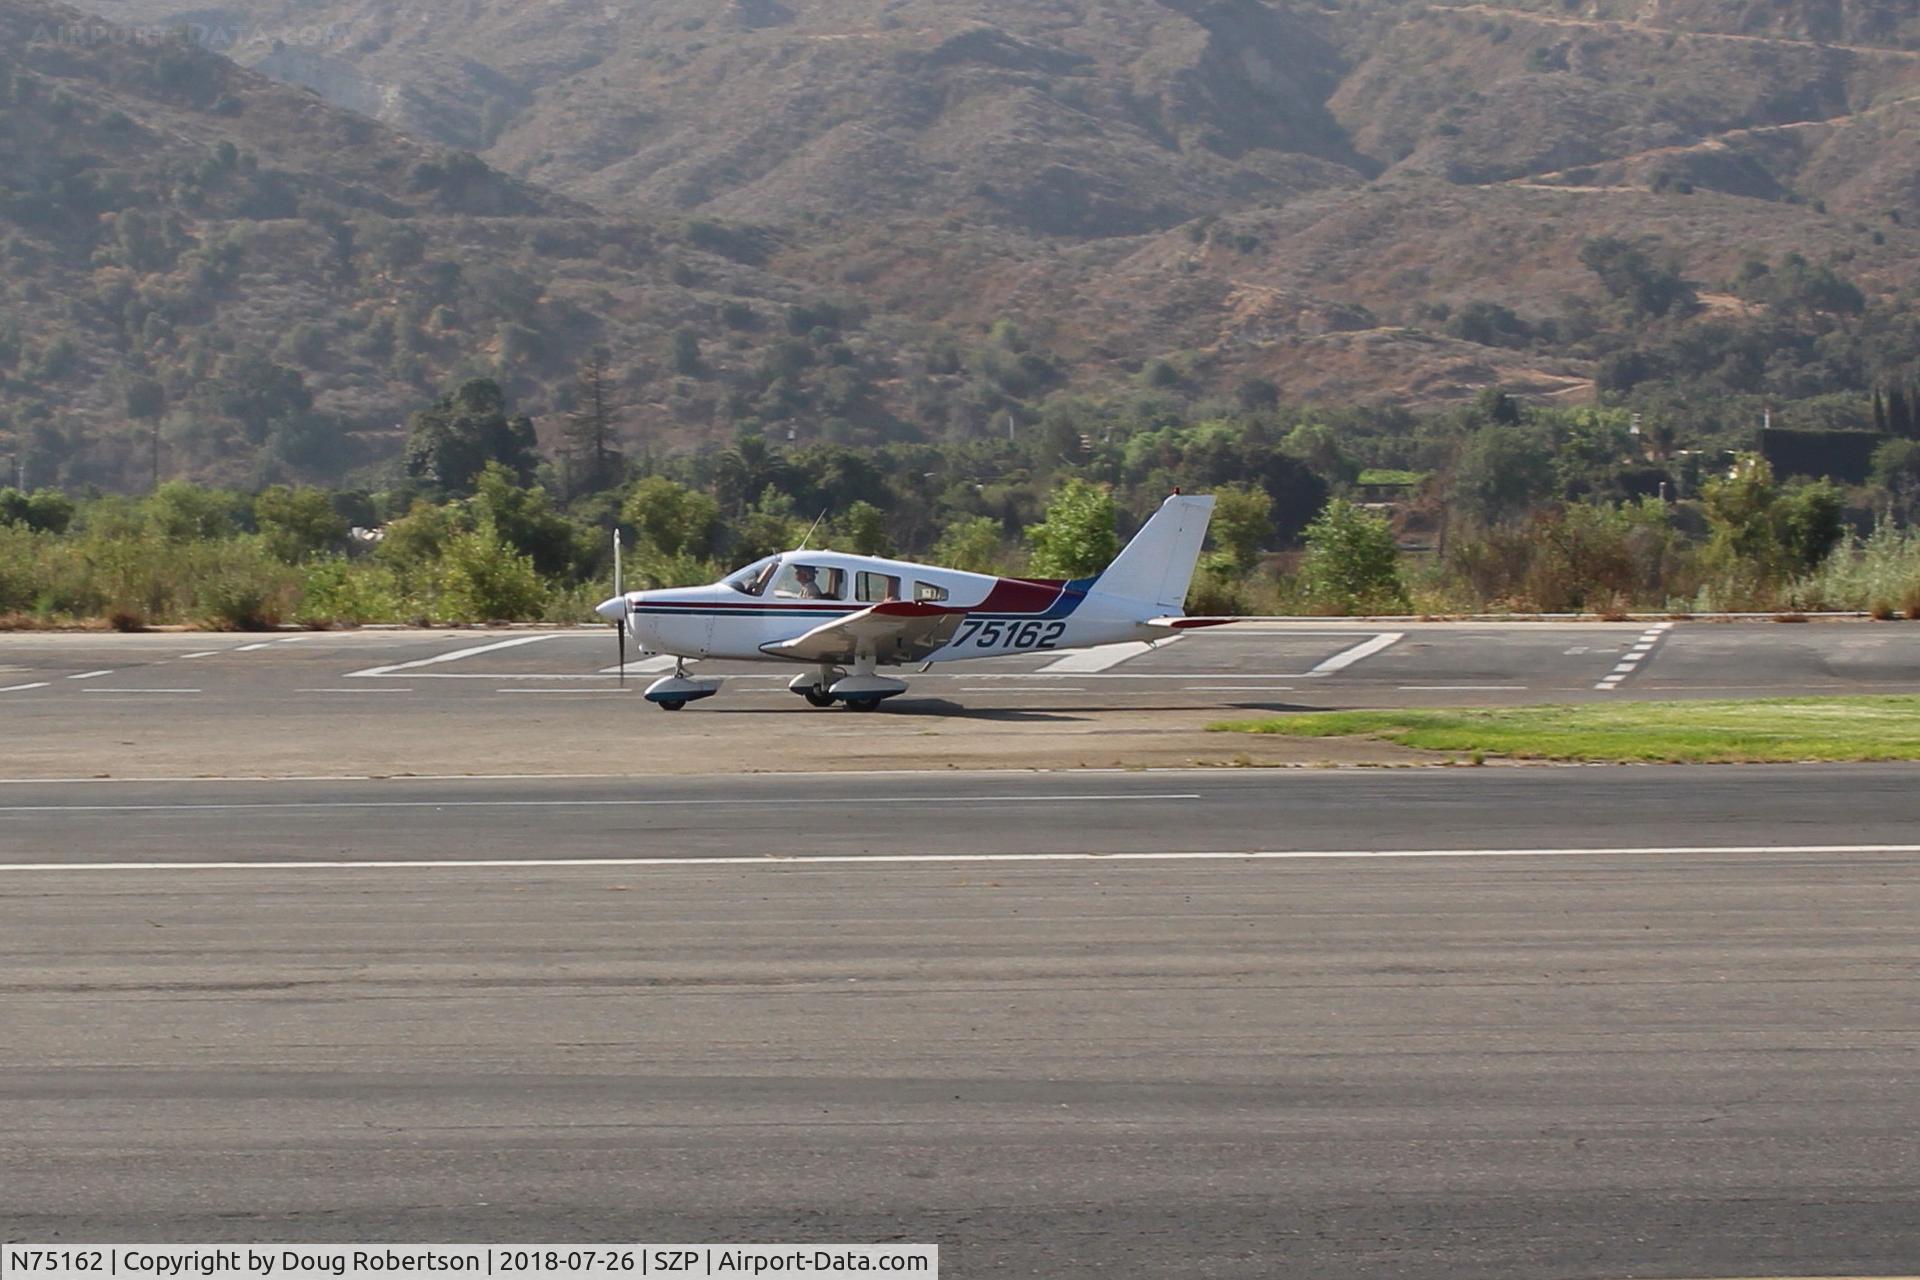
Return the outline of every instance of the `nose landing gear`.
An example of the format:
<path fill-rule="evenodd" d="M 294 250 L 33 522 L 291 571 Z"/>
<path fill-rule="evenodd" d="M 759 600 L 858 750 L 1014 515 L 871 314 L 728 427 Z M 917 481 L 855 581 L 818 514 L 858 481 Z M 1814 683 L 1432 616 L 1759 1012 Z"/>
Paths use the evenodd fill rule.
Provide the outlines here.
<path fill-rule="evenodd" d="M 676 658 L 675 674 L 655 680 L 644 693 L 645 698 L 667 711 L 681 710 L 688 702 L 710 697 L 719 691 L 721 681 L 717 678 L 693 678 L 688 676 L 684 658 Z"/>

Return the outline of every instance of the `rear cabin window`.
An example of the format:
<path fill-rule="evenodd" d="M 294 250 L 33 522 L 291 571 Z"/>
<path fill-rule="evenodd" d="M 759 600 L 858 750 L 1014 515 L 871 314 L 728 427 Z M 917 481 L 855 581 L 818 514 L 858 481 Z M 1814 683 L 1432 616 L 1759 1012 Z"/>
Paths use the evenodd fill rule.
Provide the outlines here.
<path fill-rule="evenodd" d="M 940 603 L 947 601 L 949 593 L 946 588 L 932 583 L 924 582 L 915 582 L 914 599 L 919 602 Z"/>
<path fill-rule="evenodd" d="M 801 562 L 791 562 L 783 565 L 773 587 L 772 595 L 779 598 L 840 600 L 845 597 L 845 572 L 841 569 Z"/>
<path fill-rule="evenodd" d="M 856 599 L 861 602 L 874 603 L 901 599 L 901 580 L 898 576 L 864 570 L 856 575 Z"/>

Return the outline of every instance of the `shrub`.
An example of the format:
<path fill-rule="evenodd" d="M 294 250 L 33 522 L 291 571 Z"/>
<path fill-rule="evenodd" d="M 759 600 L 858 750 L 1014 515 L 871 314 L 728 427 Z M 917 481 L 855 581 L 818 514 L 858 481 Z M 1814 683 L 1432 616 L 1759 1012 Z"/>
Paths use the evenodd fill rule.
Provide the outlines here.
<path fill-rule="evenodd" d="M 447 544 L 441 562 L 439 611 L 447 620 L 468 622 L 521 621 L 538 618 L 544 606 L 545 592 L 530 556 L 518 554 L 503 540 L 491 522 L 484 522 L 474 530 L 456 535 Z"/>
<path fill-rule="evenodd" d="M 312 560 L 305 568 L 296 620 L 308 626 L 403 621 L 417 612 L 411 605 L 394 570 L 385 564 L 350 561 L 337 555 Z"/>
<path fill-rule="evenodd" d="M 1408 593 L 1400 572 L 1397 547 L 1388 520 L 1337 498 L 1308 526 L 1303 535 L 1308 547 L 1301 569 L 1301 585 L 1312 606 L 1324 612 L 1341 614 L 1405 612 L 1410 606 Z"/>

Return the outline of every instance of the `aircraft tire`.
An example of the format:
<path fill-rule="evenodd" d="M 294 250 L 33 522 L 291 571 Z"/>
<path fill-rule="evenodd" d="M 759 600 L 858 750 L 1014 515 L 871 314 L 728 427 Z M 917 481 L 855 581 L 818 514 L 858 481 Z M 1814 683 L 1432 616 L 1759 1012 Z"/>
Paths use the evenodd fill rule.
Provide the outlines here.
<path fill-rule="evenodd" d="M 877 697 L 859 697 L 844 699 L 847 707 L 853 711 L 870 712 L 875 710 L 880 706 L 881 699 Z"/>
<path fill-rule="evenodd" d="M 683 709 L 687 703 L 684 699 L 662 699 L 656 703 L 664 711 L 677 711 Z"/>
<path fill-rule="evenodd" d="M 810 687 L 802 691 L 805 698 L 809 704 L 817 708 L 823 708 L 831 706 L 835 700 L 830 693 L 816 687 Z"/>

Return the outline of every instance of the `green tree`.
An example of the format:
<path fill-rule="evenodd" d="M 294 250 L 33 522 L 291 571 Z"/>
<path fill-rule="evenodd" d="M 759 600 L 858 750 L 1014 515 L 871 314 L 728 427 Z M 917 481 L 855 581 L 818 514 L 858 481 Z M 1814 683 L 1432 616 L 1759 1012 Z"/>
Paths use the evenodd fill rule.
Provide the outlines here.
<path fill-rule="evenodd" d="M 931 552 L 933 563 L 974 573 L 998 573 L 1005 555 L 1003 530 L 999 521 L 987 516 L 962 518 L 949 524 Z"/>
<path fill-rule="evenodd" d="M 1887 488 L 1910 522 L 1920 507 L 1920 440 L 1890 439 L 1874 451 L 1872 462 L 1874 480 Z"/>
<path fill-rule="evenodd" d="M 275 485 L 263 490 L 254 498 L 254 519 L 269 554 L 286 563 L 298 564 L 324 552 L 340 548 L 345 543 L 346 524 L 334 510 L 328 494 L 318 488 Z"/>
<path fill-rule="evenodd" d="M 1763 458 L 1751 456 L 1742 459 L 1731 475 L 1709 481 L 1703 487 L 1701 497 L 1710 532 L 1704 559 L 1717 584 L 1717 605 L 1762 607 L 1772 603 L 1770 592 L 1790 575 L 1812 571 L 1828 556 L 1844 535 L 1842 494 L 1828 481 L 1817 481 L 1786 490 L 1777 485 L 1771 468 Z"/>
<path fill-rule="evenodd" d="M 575 382 L 575 406 L 566 414 L 568 489 L 574 495 L 596 492 L 614 485 L 620 477 L 621 463 L 615 420 L 619 407 L 606 352 L 596 348 L 578 367 Z"/>
<path fill-rule="evenodd" d="M 63 534 L 71 524 L 75 513 L 75 504 L 64 493 L 50 489 L 39 489 L 27 494 L 10 487 L 0 488 L 0 525 L 15 525 L 39 532 Z"/>
<path fill-rule="evenodd" d="M 393 566 L 402 574 L 419 575 L 436 565 L 445 547 L 458 531 L 453 512 L 420 497 L 416 499 L 406 514 L 388 523 L 376 553 L 380 560 Z"/>
<path fill-rule="evenodd" d="M 227 539 L 238 532 L 251 506 L 244 498 L 228 491 L 204 488 L 182 481 L 173 481 L 160 486 L 147 501 L 146 508 L 149 525 L 160 538 L 172 542 Z"/>
<path fill-rule="evenodd" d="M 1303 531 L 1308 550 L 1301 567 L 1301 584 L 1315 608 L 1341 614 L 1405 612 L 1410 599 L 1400 572 L 1397 547 L 1388 521 L 1343 499 L 1335 499 Z"/>
<path fill-rule="evenodd" d="M 699 375 L 704 368 L 699 337 L 695 330 L 687 326 L 681 326 L 673 331 L 670 338 L 670 357 L 673 368 L 679 373 L 690 377 Z"/>
<path fill-rule="evenodd" d="M 1033 572 L 1043 576 L 1074 578 L 1098 573 L 1118 555 L 1119 545 L 1115 525 L 1118 511 L 1111 493 L 1078 478 L 1069 478 L 1055 490 L 1042 522 L 1028 527 L 1025 534 L 1033 551 Z"/>
<path fill-rule="evenodd" d="M 543 487 L 515 485 L 513 474 L 498 462 L 487 462 L 478 480 L 470 508 L 477 523 L 490 525 L 502 540 L 517 551 L 531 557 L 539 574 L 560 576 L 593 559 L 598 546 L 590 544 L 588 531 L 553 510 L 551 496 Z"/>
<path fill-rule="evenodd" d="M 1521 515 L 1550 492 L 1554 478 L 1552 451 L 1537 433 L 1512 425 L 1495 423 L 1471 434 L 1460 453 L 1453 478 L 1454 507 L 1488 526 Z"/>
<path fill-rule="evenodd" d="M 620 510 L 621 523 L 635 529 L 640 549 L 668 559 L 684 556 L 705 557 L 714 554 L 722 529 L 719 507 L 713 498 L 663 476 L 655 475 L 644 478 L 633 486 Z"/>
<path fill-rule="evenodd" d="M 1322 478 L 1339 483 L 1353 483 L 1360 469 L 1347 455 L 1336 432 L 1326 424 L 1318 421 L 1303 421 L 1291 430 L 1280 445 L 1286 454 L 1303 462 Z"/>
<path fill-rule="evenodd" d="M 1223 485 L 1215 489 L 1216 504 L 1210 527 L 1214 542 L 1236 573 L 1242 576 L 1251 573 L 1258 564 L 1261 552 L 1274 531 L 1271 517 L 1272 501 L 1265 491 L 1242 485 Z"/>
<path fill-rule="evenodd" d="M 298 370 L 277 364 L 263 355 L 250 353 L 223 361 L 220 378 L 214 389 L 214 401 L 220 410 L 240 423 L 249 440 L 256 443 L 265 438 L 273 421 L 287 414 L 312 409 L 313 397 Z"/>
<path fill-rule="evenodd" d="M 872 504 L 856 500 L 834 523 L 835 540 L 851 549 L 856 555 L 891 556 L 894 550 L 888 529 L 886 513 Z"/>
<path fill-rule="evenodd" d="M 521 484 L 530 481 L 536 460 L 534 428 L 525 415 L 512 415 L 503 390 L 490 379 L 474 379 L 411 416 L 405 461 L 408 478 L 444 494 L 469 495 L 488 461 L 502 464 Z"/>

